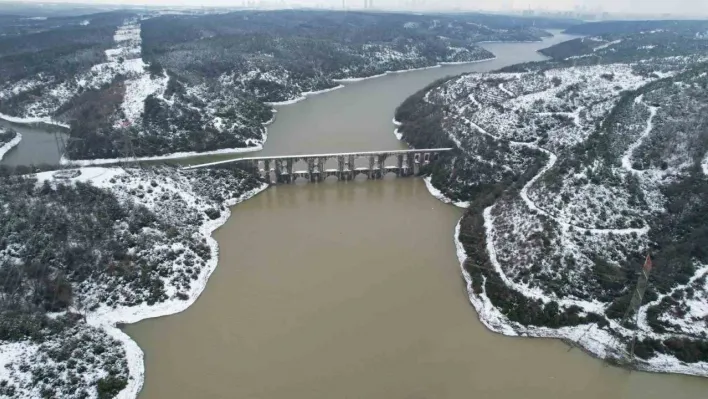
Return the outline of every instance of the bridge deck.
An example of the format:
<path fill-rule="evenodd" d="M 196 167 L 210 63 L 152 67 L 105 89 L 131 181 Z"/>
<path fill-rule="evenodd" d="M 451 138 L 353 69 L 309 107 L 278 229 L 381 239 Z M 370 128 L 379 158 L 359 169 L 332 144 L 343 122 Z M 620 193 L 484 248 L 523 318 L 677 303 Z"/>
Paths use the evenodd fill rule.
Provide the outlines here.
<path fill-rule="evenodd" d="M 248 157 L 237 158 L 209 163 L 189 166 L 188 166 L 183 169 L 193 169 L 236 162 L 256 161 L 275 160 L 297 160 L 305 158 L 331 158 L 343 156 L 360 156 L 383 155 L 383 154 L 390 155 L 412 154 L 421 153 L 434 153 L 450 151 L 453 148 L 437 148 L 435 149 L 422 149 L 400 150 L 389 150 L 375 151 L 357 152 L 339 153 L 317 154 L 288 155 L 282 156 Z"/>

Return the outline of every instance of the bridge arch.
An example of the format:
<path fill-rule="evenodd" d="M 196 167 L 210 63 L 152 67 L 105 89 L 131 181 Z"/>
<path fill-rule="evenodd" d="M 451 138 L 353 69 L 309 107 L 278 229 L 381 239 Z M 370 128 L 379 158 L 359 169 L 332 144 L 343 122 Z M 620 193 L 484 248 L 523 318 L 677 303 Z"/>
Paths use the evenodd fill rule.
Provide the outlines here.
<path fill-rule="evenodd" d="M 247 157 L 205 164 L 190 166 L 183 169 L 194 169 L 232 163 L 247 163 L 248 167 L 269 180 L 278 183 L 291 183 L 300 178 L 305 178 L 313 182 L 323 181 L 329 177 L 335 176 L 340 180 L 351 180 L 362 174 L 372 179 L 382 178 L 389 173 L 394 173 L 398 176 L 409 176 L 417 174 L 420 167 L 436 160 L 440 153 L 452 150 L 451 148 L 440 148 L 436 149 L 424 149 L 338 153 L 259 157 Z M 336 168 L 328 167 L 336 164 Z"/>

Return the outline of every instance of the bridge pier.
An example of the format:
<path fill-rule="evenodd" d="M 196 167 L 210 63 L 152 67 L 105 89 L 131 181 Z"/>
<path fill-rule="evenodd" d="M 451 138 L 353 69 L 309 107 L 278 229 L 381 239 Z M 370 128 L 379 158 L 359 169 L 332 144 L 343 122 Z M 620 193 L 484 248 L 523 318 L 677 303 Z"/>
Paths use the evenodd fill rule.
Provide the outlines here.
<path fill-rule="evenodd" d="M 387 155 L 385 154 L 380 154 L 378 155 L 377 156 L 377 161 L 378 165 L 377 178 L 381 179 L 385 176 L 386 172 L 386 163 Z"/>
<path fill-rule="evenodd" d="M 275 162 L 275 180 L 276 184 L 278 184 L 283 183 L 282 178 L 282 162 L 280 159 L 276 159 Z"/>
<path fill-rule="evenodd" d="M 370 157 L 369 155 L 369 163 L 368 178 L 371 179 L 375 179 L 375 158 L 372 154 Z"/>
<path fill-rule="evenodd" d="M 252 171 L 265 179 L 270 183 L 274 180 L 276 184 L 287 183 L 292 183 L 299 177 L 307 178 L 311 182 L 322 182 L 329 176 L 337 176 L 339 180 L 346 181 L 353 180 L 358 173 L 364 173 L 371 179 L 380 179 L 389 171 L 395 171 L 396 175 L 402 177 L 418 174 L 422 168 L 438 158 L 439 153 L 452 150 L 451 148 L 436 149 L 400 150 L 351 153 L 267 157 L 240 158 L 216 163 L 192 166 L 184 169 L 194 169 L 212 165 L 236 162 L 243 163 L 243 169 Z M 364 158 L 368 160 L 368 167 L 357 169 L 355 162 L 357 158 Z M 326 170 L 326 162 L 335 158 L 337 162 L 337 168 L 332 170 Z M 396 157 L 396 166 L 386 167 L 387 158 Z M 295 164 L 301 162 L 307 163 L 306 170 L 295 170 Z M 274 179 L 271 178 L 271 172 L 274 172 Z"/>
<path fill-rule="evenodd" d="M 343 180 L 344 179 L 345 161 L 345 157 L 343 156 L 339 156 L 337 157 L 338 163 L 338 176 L 337 176 L 339 180 Z"/>
<path fill-rule="evenodd" d="M 356 176 L 355 156 L 353 155 L 349 155 L 348 158 L 347 163 L 348 167 L 348 171 L 346 175 L 345 181 L 349 181 L 353 180 Z"/>
<path fill-rule="evenodd" d="M 318 158 L 317 168 L 319 173 L 318 176 L 318 182 L 321 182 L 325 180 L 327 176 L 326 175 L 325 165 L 327 160 L 327 158 L 319 157 Z"/>
<path fill-rule="evenodd" d="M 287 172 L 288 176 L 287 177 L 288 183 L 292 183 L 295 181 L 294 176 L 294 170 L 293 168 L 294 164 L 294 160 L 292 159 L 287 159 L 286 162 L 287 168 Z"/>

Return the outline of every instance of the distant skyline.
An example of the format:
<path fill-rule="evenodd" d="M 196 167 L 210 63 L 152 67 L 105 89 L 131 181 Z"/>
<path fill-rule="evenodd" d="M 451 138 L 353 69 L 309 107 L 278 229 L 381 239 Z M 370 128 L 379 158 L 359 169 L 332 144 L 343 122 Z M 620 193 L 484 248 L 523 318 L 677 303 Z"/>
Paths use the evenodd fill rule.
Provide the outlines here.
<path fill-rule="evenodd" d="M 130 5 L 208 7 L 255 7 L 274 8 L 297 7 L 316 7 L 340 9 L 345 5 L 349 9 L 362 9 L 366 8 L 396 10 L 426 11 L 459 10 L 472 11 L 476 10 L 499 11 L 520 11 L 530 9 L 552 11 L 568 11 L 603 12 L 633 14 L 667 14 L 698 17 L 708 15 L 708 0 L 702 0 L 526 0 L 498 0 L 494 1 L 484 0 L 89 0 L 82 1 L 72 0 L 26 0 L 27 3 L 79 3 L 95 5 Z M 0 0 L 0 2 L 15 2 L 17 1 Z"/>

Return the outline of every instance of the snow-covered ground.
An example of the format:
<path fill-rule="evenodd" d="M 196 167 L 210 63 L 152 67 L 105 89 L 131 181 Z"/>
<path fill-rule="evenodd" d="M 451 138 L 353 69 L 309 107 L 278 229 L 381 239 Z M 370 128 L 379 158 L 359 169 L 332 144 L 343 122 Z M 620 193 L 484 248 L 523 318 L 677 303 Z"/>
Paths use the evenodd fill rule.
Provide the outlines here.
<path fill-rule="evenodd" d="M 135 74 L 142 75 L 146 66 L 140 58 L 140 26 L 137 19 L 130 19 L 117 29 L 114 39 L 116 43 L 116 47 L 105 51 L 106 57 L 106 62 L 95 65 L 88 71 L 79 73 L 72 78 L 59 81 L 53 76 L 38 75 L 35 79 L 16 82 L 0 89 L 0 99 L 12 97 L 37 88 L 42 88 L 42 94 L 37 101 L 30 103 L 17 115 L 0 115 L 0 118 L 17 123 L 44 123 L 56 125 L 68 128 L 68 124 L 63 121 L 56 121 L 53 117 L 56 111 L 73 98 L 86 89 L 98 89 L 114 80 L 117 75 L 125 75 L 132 79 Z M 138 88 L 131 91 L 139 94 L 143 92 Z"/>
<path fill-rule="evenodd" d="M 656 176 L 672 174 L 676 171 L 635 170 L 632 163 L 647 150 L 643 144 L 655 135 L 657 119 L 662 119 L 662 130 L 674 131 L 660 111 L 661 98 L 655 96 L 647 103 L 642 95 L 623 107 L 612 130 L 614 141 L 600 159 L 583 161 L 568 169 L 567 157 L 590 137 L 618 103 L 621 96 L 657 79 L 657 75 L 638 75 L 628 63 L 555 69 L 521 74 L 471 74 L 451 79 L 428 91 L 422 101 L 444 109 L 441 134 L 448 135 L 466 157 L 495 167 L 508 166 L 507 171 L 521 173 L 508 154 L 512 149 L 524 149 L 524 154 L 545 154 L 545 165 L 512 196 L 503 196 L 483 212 L 486 250 L 496 278 L 509 290 L 542 304 L 554 302 L 562 309 L 579 308 L 582 314 L 605 315 L 609 302 L 599 301 L 590 288 L 598 256 L 612 265 L 628 253 L 645 253 L 648 249 L 649 220 L 653 212 L 663 212 L 663 200 L 658 187 L 666 182 Z M 503 334 L 566 338 L 600 357 L 618 357 L 624 350 L 623 344 L 633 333 L 612 318 L 607 318 L 608 328 L 592 323 L 572 327 L 550 328 L 523 325 L 510 319 L 486 297 L 486 280 L 475 285 L 483 287 L 481 292 L 472 290 L 472 276 L 463 268 L 471 301 L 486 326 Z M 660 315 L 659 320 L 675 327 L 675 333 L 700 331 L 708 312 L 708 303 L 698 293 L 703 291 L 704 273 L 699 269 L 686 287 L 679 287 L 658 299 L 684 295 L 683 299 Z M 446 187 L 433 187 L 430 177 L 425 180 L 431 194 L 445 203 L 452 203 L 445 193 L 459 194 L 463 188 L 488 182 L 486 175 L 464 170 L 454 160 Z M 708 375 L 708 363 L 685 363 L 672 356 L 656 354 L 636 366 L 641 369 L 701 375 Z M 639 338 L 665 340 L 676 335 L 656 333 L 644 323 Z M 633 198 L 632 190 L 642 191 L 644 205 Z M 456 238 L 461 264 L 466 258 L 460 242 Z M 611 183 L 591 179 L 601 172 Z M 552 285 L 557 280 L 563 280 L 563 288 Z M 499 143 L 490 147 L 489 139 Z"/>
<path fill-rule="evenodd" d="M 90 165 L 107 165 L 126 162 L 132 162 L 155 161 L 180 159 L 201 156 L 227 154 L 235 154 L 260 151 L 264 148 L 260 145 L 256 146 L 218 150 L 203 152 L 184 152 L 172 153 L 167 155 L 143 157 L 129 158 L 89 159 L 91 160 L 73 160 L 62 156 L 60 160 L 60 165 L 92 166 Z"/>
<path fill-rule="evenodd" d="M 117 128 L 136 125 L 140 125 L 145 100 L 148 96 L 153 95 L 163 96 L 169 80 L 168 76 L 153 77 L 147 70 L 148 66 L 142 58 L 141 24 L 136 20 L 128 20 L 123 26 L 119 27 L 114 37 L 116 48 L 107 50 L 106 53 L 109 63 L 127 64 L 129 73 L 121 108 L 126 118 L 115 122 Z"/>
<path fill-rule="evenodd" d="M 322 94 L 340 89 L 346 87 L 340 84 L 340 85 L 327 89 L 316 91 L 304 92 L 300 94 L 300 96 L 293 99 L 279 102 L 273 102 L 265 103 L 271 106 L 276 106 L 291 105 L 303 101 L 307 99 L 307 97 Z"/>
<path fill-rule="evenodd" d="M 4 157 L 6 153 L 19 144 L 22 139 L 22 135 L 18 132 L 15 137 L 11 140 L 3 144 L 0 144 L 0 161 Z"/>
<path fill-rule="evenodd" d="M 441 191 L 434 187 L 431 181 L 431 177 L 425 177 L 424 182 L 430 194 L 442 202 L 448 204 L 452 204 L 457 207 L 462 208 L 468 208 L 470 204 L 467 202 L 456 202 L 446 197 Z"/>
<path fill-rule="evenodd" d="M 65 123 L 55 120 L 48 116 L 40 117 L 17 117 L 4 114 L 0 113 L 0 119 L 3 119 L 9 122 L 21 124 L 29 124 L 44 123 L 44 124 L 57 126 L 68 129 L 69 125 Z"/>
<path fill-rule="evenodd" d="M 638 173 L 641 171 L 634 169 L 632 161 L 633 154 L 636 148 L 640 146 L 645 138 L 650 135 L 653 129 L 653 120 L 657 113 L 657 107 L 651 106 L 646 106 L 649 110 L 650 114 L 646 122 L 646 127 L 637 141 L 631 144 L 623 156 L 621 160 L 622 167 L 630 173 Z M 644 106 L 643 96 L 640 96 L 635 99 L 635 104 L 643 104 Z"/>
<path fill-rule="evenodd" d="M 134 341 L 116 326 L 123 323 L 134 323 L 144 319 L 164 316 L 180 312 L 191 306 L 204 289 L 211 274 L 217 266 L 219 249 L 217 243 L 211 236 L 212 232 L 226 222 L 230 215 L 229 207 L 253 197 L 268 187 L 265 183 L 252 189 L 239 193 L 224 192 L 218 196 L 227 198 L 221 206 L 225 207 L 216 219 L 202 217 L 195 234 L 204 239 L 211 253 L 205 265 L 198 269 L 198 277 L 188 283 L 186 291 L 184 286 L 174 287 L 176 280 L 166 277 L 163 281 L 166 288 L 167 300 L 150 305 L 144 302 L 136 306 L 119 305 L 110 306 L 94 297 L 97 307 L 84 313 L 88 327 L 107 332 L 109 337 L 123 344 L 130 377 L 127 387 L 120 392 L 118 398 L 132 399 L 137 397 L 144 380 L 143 352 Z M 132 202 L 146 207 L 162 218 L 173 218 L 186 210 L 192 210 L 200 214 L 210 209 L 215 205 L 197 186 L 204 187 L 203 179 L 211 180 L 210 185 L 220 185 L 222 180 L 208 178 L 204 173 L 213 173 L 208 171 L 185 172 L 172 169 L 149 170 L 95 167 L 87 167 L 78 169 L 44 172 L 34 175 L 40 185 L 47 181 L 52 185 L 57 183 L 72 184 L 77 182 L 88 183 L 113 193 L 120 202 Z M 40 348 L 35 344 L 25 343 L 0 343 L 0 366 L 11 363 L 15 366 L 8 368 L 0 367 L 0 379 L 4 379 L 21 388 L 20 397 L 34 397 L 30 371 L 17 368 L 17 362 L 32 360 L 32 353 Z M 89 387 L 103 376 L 90 369 L 83 377 Z M 169 269 L 179 270 L 184 267 L 179 257 Z M 164 198 L 177 199 L 174 204 Z M 95 391 L 88 394 L 95 398 Z M 213 191 L 214 186 L 205 188 Z M 143 187 L 151 187 L 146 192 Z M 76 292 L 83 292 L 84 287 Z"/>

